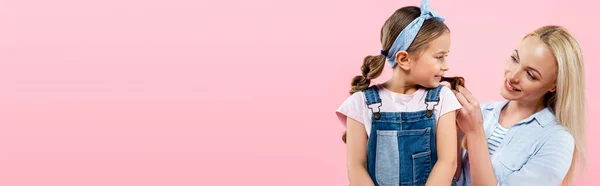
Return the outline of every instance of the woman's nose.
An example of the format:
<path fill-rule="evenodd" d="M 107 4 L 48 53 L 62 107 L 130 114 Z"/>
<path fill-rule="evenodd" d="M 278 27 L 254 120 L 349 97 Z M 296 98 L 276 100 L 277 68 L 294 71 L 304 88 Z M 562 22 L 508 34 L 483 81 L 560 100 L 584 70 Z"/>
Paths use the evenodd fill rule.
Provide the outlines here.
<path fill-rule="evenodd" d="M 508 80 L 511 82 L 509 83 L 515 84 L 519 82 L 519 78 L 518 73 L 519 75 L 518 71 L 514 70 L 516 71 L 514 71 L 509 72 L 508 76 L 509 74 Z"/>

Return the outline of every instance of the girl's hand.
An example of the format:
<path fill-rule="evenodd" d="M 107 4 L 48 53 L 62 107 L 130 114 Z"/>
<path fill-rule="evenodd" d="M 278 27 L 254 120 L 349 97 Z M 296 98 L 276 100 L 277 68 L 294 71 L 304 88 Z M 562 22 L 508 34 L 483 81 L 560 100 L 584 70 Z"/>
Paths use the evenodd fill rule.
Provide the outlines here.
<path fill-rule="evenodd" d="M 453 91 L 462 106 L 462 107 L 458 112 L 456 120 L 457 123 L 462 132 L 466 135 L 471 134 L 475 132 L 482 131 L 483 123 L 483 117 L 481 112 L 479 103 L 472 95 L 467 89 L 461 86 L 457 86 L 457 91 Z"/>

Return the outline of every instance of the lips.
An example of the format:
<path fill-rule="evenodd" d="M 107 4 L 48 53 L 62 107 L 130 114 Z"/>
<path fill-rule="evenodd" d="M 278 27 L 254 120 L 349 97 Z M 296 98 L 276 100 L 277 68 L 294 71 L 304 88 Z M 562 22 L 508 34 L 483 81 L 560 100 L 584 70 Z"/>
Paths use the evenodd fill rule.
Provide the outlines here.
<path fill-rule="evenodd" d="M 507 79 L 505 82 L 506 89 L 507 88 L 509 90 L 519 92 L 522 90 L 518 89 L 512 85 L 510 83 Z"/>

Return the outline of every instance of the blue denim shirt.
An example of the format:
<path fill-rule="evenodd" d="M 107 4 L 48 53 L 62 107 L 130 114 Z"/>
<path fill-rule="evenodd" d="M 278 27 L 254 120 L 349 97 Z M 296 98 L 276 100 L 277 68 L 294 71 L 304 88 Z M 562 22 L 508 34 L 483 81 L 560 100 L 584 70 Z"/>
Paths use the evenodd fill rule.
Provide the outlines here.
<path fill-rule="evenodd" d="M 511 127 L 498 149 L 491 157 L 492 164 L 499 186 L 517 186 L 521 185 L 534 186 L 552 186 L 559 185 L 562 181 L 569 169 L 571 164 L 575 143 L 573 138 L 566 128 L 559 124 L 554 115 L 547 107 Z M 498 122 L 501 110 L 509 101 L 502 101 L 500 102 L 489 102 L 481 104 L 481 109 L 484 121 L 483 123 L 486 136 L 489 138 L 493 131 L 499 123 Z M 471 186 L 471 178 L 469 162 L 466 150 L 463 153 L 463 173 L 461 177 L 458 181 L 458 186 Z"/>

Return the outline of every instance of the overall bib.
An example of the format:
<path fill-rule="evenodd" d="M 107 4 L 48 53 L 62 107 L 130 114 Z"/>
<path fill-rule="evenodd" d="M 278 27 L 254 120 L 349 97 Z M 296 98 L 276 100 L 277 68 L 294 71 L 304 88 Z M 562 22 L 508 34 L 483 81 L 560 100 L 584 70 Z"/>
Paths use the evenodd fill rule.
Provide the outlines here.
<path fill-rule="evenodd" d="M 427 93 L 425 103 L 421 103 L 427 105 L 426 110 L 411 112 L 380 112 L 380 108 L 382 103 L 376 86 L 372 86 L 365 90 L 366 102 L 368 108 L 373 112 L 372 117 L 372 128 L 367 145 L 367 165 L 369 174 L 376 186 L 421 186 L 425 184 L 432 169 L 437 160 L 437 156 L 435 136 L 435 127 L 436 121 L 434 113 L 434 107 L 438 105 L 440 91 L 443 85 L 441 85 L 435 88 L 427 89 Z"/>

